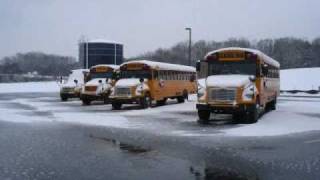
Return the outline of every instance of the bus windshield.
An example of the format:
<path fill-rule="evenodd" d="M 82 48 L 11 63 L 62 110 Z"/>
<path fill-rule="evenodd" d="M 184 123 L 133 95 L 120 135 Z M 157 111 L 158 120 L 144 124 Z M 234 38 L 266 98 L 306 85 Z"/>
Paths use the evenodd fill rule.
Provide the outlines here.
<path fill-rule="evenodd" d="M 121 79 L 126 78 L 145 78 L 150 79 L 151 77 L 151 72 L 149 71 L 138 70 L 140 71 L 133 70 L 135 71 L 131 70 L 133 71 L 121 71 L 120 73 L 120 77 Z"/>
<path fill-rule="evenodd" d="M 113 78 L 113 72 L 107 72 L 103 73 L 90 73 L 90 79 L 102 78 L 106 78 L 110 79 Z"/>
<path fill-rule="evenodd" d="M 252 75 L 256 75 L 257 73 L 256 68 L 257 70 L 256 62 L 248 61 L 240 61 L 242 62 L 236 61 L 238 62 L 232 61 L 220 61 L 216 62 L 213 62 L 209 63 L 209 67 L 208 72 L 209 75 L 218 75 L 237 74 Z"/>

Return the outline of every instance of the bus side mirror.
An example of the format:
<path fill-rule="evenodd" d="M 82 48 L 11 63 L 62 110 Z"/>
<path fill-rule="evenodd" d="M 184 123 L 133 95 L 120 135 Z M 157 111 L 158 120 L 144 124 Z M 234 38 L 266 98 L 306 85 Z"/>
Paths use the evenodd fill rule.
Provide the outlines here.
<path fill-rule="evenodd" d="M 196 71 L 199 72 L 200 70 L 200 66 L 201 64 L 199 59 L 196 63 Z"/>
<path fill-rule="evenodd" d="M 74 81 L 75 84 L 78 84 L 78 80 L 76 78 Z"/>

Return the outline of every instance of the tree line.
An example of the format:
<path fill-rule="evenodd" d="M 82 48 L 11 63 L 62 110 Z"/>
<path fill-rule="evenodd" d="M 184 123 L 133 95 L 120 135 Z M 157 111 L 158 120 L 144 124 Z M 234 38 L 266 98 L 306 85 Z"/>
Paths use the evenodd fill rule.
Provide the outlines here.
<path fill-rule="evenodd" d="M 280 62 L 282 69 L 310 67 L 320 67 L 320 37 L 310 41 L 298 38 L 286 37 L 287 38 L 269 39 L 264 39 L 257 41 L 252 41 L 242 38 L 238 39 L 236 38 L 232 38 L 225 41 L 206 41 L 202 40 L 194 42 L 192 45 L 192 65 L 195 65 L 196 60 L 201 59 L 210 51 L 226 47 L 235 47 L 252 48 L 260 50 L 269 56 Z M 65 76 L 69 74 L 70 70 L 82 67 L 77 61 L 75 57 L 50 54 L 46 54 L 41 52 L 29 52 L 27 53 L 17 53 L 16 55 L 5 57 L 0 60 L 0 74 L 23 74 L 35 72 L 40 75 L 51 76 Z M 184 42 L 180 42 L 169 48 L 161 48 L 137 56 L 125 60 L 144 59 L 148 59 L 156 61 L 188 65 L 188 41 Z"/>
<path fill-rule="evenodd" d="M 15 55 L 8 57 L 4 57 L 0 62 L 0 74 L 18 74 L 35 73 L 40 75 L 51 76 L 64 76 L 69 74 L 71 70 L 79 67 L 78 63 L 74 57 L 49 54 L 47 54 L 40 52 L 30 52 L 26 53 L 18 53 Z"/>
<path fill-rule="evenodd" d="M 229 47 L 233 47 L 252 48 L 257 49 L 263 52 L 269 56 L 280 62 L 282 69 L 294 68 L 313 67 L 320 67 L 320 37 L 310 41 L 303 39 L 298 38 L 286 37 L 287 38 L 269 39 L 264 39 L 257 41 L 250 41 L 246 39 L 242 38 L 238 39 L 236 38 L 232 38 L 225 41 L 206 41 L 202 40 L 194 42 L 192 45 L 192 65 L 195 65 L 196 60 L 200 60 L 209 52 L 220 48 Z M 156 61 L 166 62 L 180 64 L 188 65 L 188 42 L 186 41 L 184 42 L 180 42 L 170 48 L 160 48 L 154 51 L 148 52 L 140 55 L 136 57 L 130 58 L 127 60 L 140 59 L 150 59 Z"/>

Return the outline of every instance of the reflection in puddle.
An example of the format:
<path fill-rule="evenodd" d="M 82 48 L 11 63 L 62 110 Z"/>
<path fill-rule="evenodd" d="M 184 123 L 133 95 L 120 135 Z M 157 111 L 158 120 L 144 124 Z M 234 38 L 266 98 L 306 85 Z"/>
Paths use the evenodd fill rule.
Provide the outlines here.
<path fill-rule="evenodd" d="M 258 178 L 253 176 L 254 177 L 247 176 L 249 175 L 242 174 L 232 169 L 227 168 L 223 169 L 215 168 L 206 168 L 205 171 L 205 175 L 204 179 L 207 180 L 258 180 Z"/>
<path fill-rule="evenodd" d="M 104 137 L 98 137 L 94 136 L 91 134 L 90 133 L 89 137 L 95 139 L 101 140 L 112 143 L 113 144 L 117 146 L 121 150 L 131 153 L 138 154 L 142 153 L 146 153 L 150 151 L 152 150 L 148 148 L 143 148 L 140 146 L 133 145 L 125 143 L 123 143 L 117 140 Z"/>

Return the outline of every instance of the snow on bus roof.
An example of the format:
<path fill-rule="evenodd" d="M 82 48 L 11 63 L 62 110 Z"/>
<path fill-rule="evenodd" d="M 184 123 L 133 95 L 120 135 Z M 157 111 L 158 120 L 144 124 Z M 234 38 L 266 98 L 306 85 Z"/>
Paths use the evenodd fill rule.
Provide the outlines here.
<path fill-rule="evenodd" d="M 133 60 L 135 61 L 130 61 L 122 64 L 122 65 L 134 63 L 138 63 L 145 64 L 151 67 L 152 68 L 160 70 L 168 70 L 181 71 L 196 72 L 196 69 L 194 67 L 183 65 L 167 63 L 162 62 L 158 62 L 147 60 Z"/>
<path fill-rule="evenodd" d="M 278 62 L 265 54 L 262 52 L 258 50 L 254 49 L 246 48 L 235 47 L 231 47 L 227 48 L 224 48 L 212 51 L 206 54 L 205 59 L 210 55 L 217 52 L 232 50 L 236 50 L 249 52 L 253 53 L 257 55 L 261 58 L 267 63 L 271 65 L 275 66 L 279 68 L 280 66 L 279 62 Z"/>
<path fill-rule="evenodd" d="M 94 40 L 89 40 L 88 43 L 104 43 L 119 44 L 123 44 L 123 43 L 111 40 L 101 39 L 92 39 Z"/>
<path fill-rule="evenodd" d="M 120 66 L 119 65 L 105 64 L 99 64 L 94 66 L 93 66 L 90 68 L 103 67 L 107 67 L 117 70 L 115 69 L 119 69 Z"/>
<path fill-rule="evenodd" d="M 89 69 L 74 69 L 70 71 L 75 72 L 79 72 L 77 71 L 82 72 L 89 72 Z"/>

